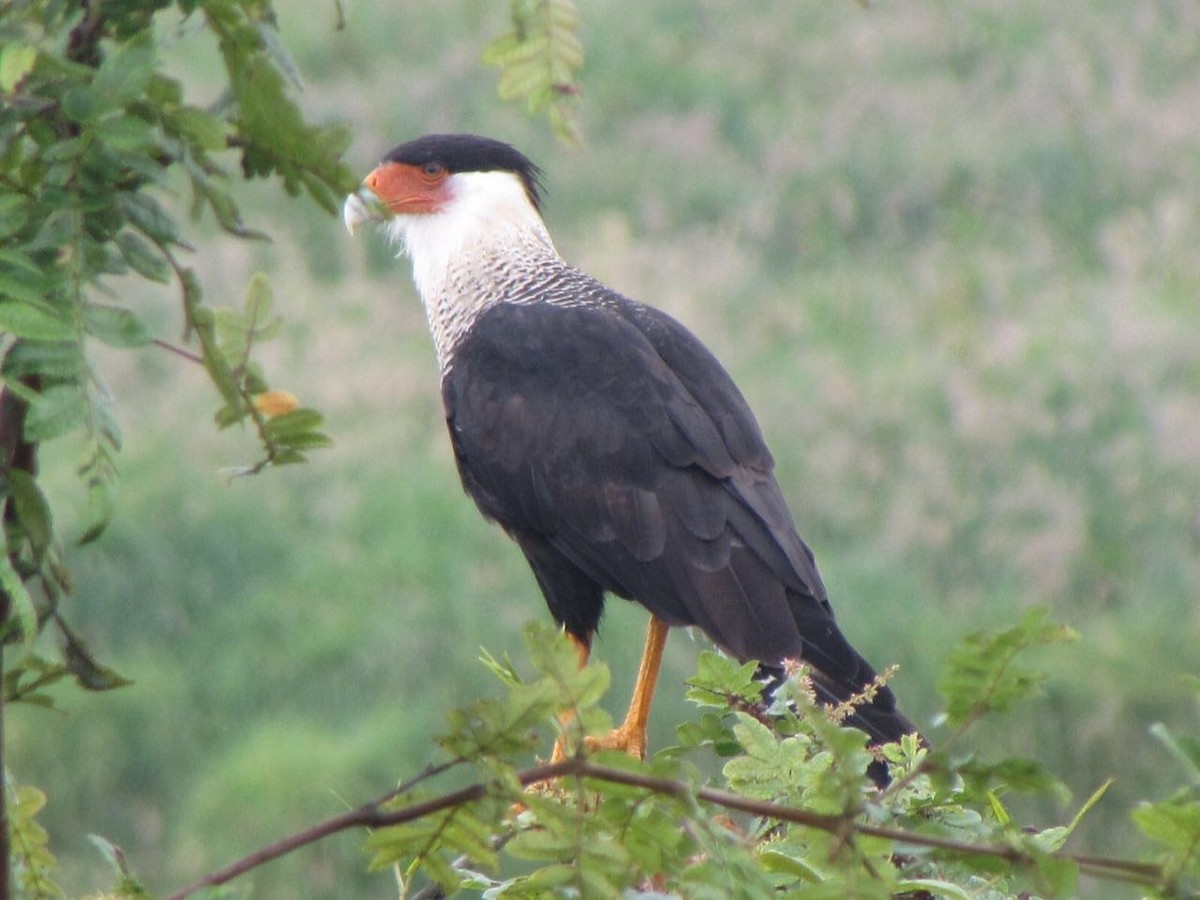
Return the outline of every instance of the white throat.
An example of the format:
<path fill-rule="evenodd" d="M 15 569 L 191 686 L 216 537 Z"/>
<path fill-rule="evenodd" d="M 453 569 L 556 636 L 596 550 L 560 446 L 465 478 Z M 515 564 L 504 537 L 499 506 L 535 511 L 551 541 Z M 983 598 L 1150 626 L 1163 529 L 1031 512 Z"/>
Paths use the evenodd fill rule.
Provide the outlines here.
<path fill-rule="evenodd" d="M 489 304 L 504 300 L 504 277 L 517 259 L 558 257 L 540 214 L 528 199 L 520 179 L 512 173 L 495 171 L 453 174 L 446 182 L 451 199 L 436 213 L 393 216 L 387 227 L 389 236 L 412 261 L 414 283 L 424 305 L 443 371 L 447 369 L 452 345 Z"/>
<path fill-rule="evenodd" d="M 479 257 L 534 240 L 542 243 L 553 253 L 553 244 L 539 214 L 527 197 L 520 179 L 513 173 L 495 171 L 454 174 L 446 183 L 451 199 L 439 212 L 430 214 L 398 215 L 391 219 L 388 227 L 391 240 L 401 246 L 412 262 L 414 281 L 424 303 L 441 290 L 451 271 Z"/>

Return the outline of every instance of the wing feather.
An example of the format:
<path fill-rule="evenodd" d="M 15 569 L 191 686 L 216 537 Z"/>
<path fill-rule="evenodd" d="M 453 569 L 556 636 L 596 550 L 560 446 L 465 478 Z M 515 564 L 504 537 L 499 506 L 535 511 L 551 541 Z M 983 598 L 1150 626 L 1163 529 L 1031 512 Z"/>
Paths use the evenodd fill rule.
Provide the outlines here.
<path fill-rule="evenodd" d="M 715 642 L 741 657 L 778 661 L 784 653 L 800 654 L 801 644 L 787 590 L 824 607 L 824 589 L 770 472 L 772 461 L 748 406 L 721 366 L 690 333 L 658 312 L 629 303 L 628 307 L 563 307 L 548 305 L 500 305 L 483 314 L 460 346 L 444 384 L 447 415 L 464 483 L 484 513 L 515 533 L 536 533 L 605 589 L 639 602 L 668 622 L 699 625 Z"/>
<path fill-rule="evenodd" d="M 482 314 L 459 346 L 442 384 L 446 413 L 463 485 L 485 515 L 501 524 L 520 543 L 556 618 L 587 642 L 599 621 L 604 591 L 637 601 L 668 624 L 699 626 L 717 645 L 741 659 L 755 659 L 771 669 L 788 658 L 805 660 L 815 669 L 819 688 L 832 702 L 850 697 L 874 678 L 874 672 L 838 630 L 811 552 L 799 537 L 772 471 L 773 461 L 748 405 L 724 369 L 691 333 L 664 314 L 611 294 L 605 304 L 587 306 L 499 304 Z M 886 688 L 850 719 L 879 740 L 892 740 L 912 729 Z"/>

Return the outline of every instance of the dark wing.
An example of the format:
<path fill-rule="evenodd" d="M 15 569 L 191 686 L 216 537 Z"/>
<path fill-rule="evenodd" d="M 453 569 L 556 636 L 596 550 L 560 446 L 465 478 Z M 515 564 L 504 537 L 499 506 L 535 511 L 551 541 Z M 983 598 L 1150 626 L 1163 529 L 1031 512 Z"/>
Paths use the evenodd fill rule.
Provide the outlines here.
<path fill-rule="evenodd" d="M 500 523 L 521 543 L 556 616 L 570 627 L 570 604 L 583 603 L 599 617 L 599 588 L 636 601 L 670 624 L 700 626 L 716 644 L 737 657 L 775 665 L 787 658 L 802 658 L 835 684 L 838 700 L 861 688 L 874 674 L 838 631 L 810 552 L 798 536 L 772 471 L 772 460 L 748 405 L 724 369 L 693 335 L 665 314 L 614 296 L 604 305 L 501 304 L 482 314 L 458 346 L 442 386 L 448 421 L 464 485 L 485 515 Z"/>

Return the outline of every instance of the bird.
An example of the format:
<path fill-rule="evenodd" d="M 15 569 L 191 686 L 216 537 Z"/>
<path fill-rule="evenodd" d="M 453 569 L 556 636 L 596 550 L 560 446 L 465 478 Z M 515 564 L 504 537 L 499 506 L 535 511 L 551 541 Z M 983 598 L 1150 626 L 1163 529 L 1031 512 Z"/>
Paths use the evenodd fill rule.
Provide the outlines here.
<path fill-rule="evenodd" d="M 779 677 L 789 660 L 807 666 L 818 700 L 830 706 L 867 693 L 845 720 L 879 745 L 918 731 L 898 709 L 895 696 L 839 629 L 812 552 L 800 536 L 773 471 L 774 461 L 748 402 L 718 359 L 689 329 L 665 312 L 623 296 L 560 258 L 544 221 L 542 171 L 507 142 L 469 134 L 429 134 L 393 147 L 344 203 L 343 218 L 351 235 L 366 222 L 376 223 L 408 259 L 435 345 L 445 417 L 462 486 L 485 518 L 499 525 L 522 550 L 551 613 L 587 663 L 608 594 L 636 602 L 650 611 L 648 634 L 628 713 L 612 734 L 595 742 L 644 758 L 650 708 L 669 629 L 697 627 L 721 650 L 740 661 L 756 661 L 764 675 Z M 887 782 L 874 763 L 877 784 Z"/>

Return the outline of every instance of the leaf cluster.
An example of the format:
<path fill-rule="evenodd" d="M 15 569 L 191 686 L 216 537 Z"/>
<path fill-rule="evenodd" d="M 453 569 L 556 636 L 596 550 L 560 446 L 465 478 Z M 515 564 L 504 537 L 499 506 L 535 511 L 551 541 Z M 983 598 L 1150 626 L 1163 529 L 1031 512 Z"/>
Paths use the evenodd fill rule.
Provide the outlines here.
<path fill-rule="evenodd" d="M 17 865 L 13 874 L 15 883 L 24 896 L 49 900 L 66 896 L 54 879 L 57 863 L 48 846 L 48 834 L 35 818 L 45 805 L 47 798 L 41 790 L 29 785 L 18 785 L 6 776 L 3 788 L 6 793 L 9 839 Z"/>
<path fill-rule="evenodd" d="M 510 0 L 510 30 L 490 43 L 484 52 L 483 61 L 500 69 L 497 91 L 502 99 L 524 101 L 531 115 L 546 114 L 553 130 L 562 140 L 577 141 L 578 135 L 574 118 L 579 102 L 580 87 L 575 77 L 584 62 L 583 48 L 577 36 L 579 14 L 574 0 Z"/>
<path fill-rule="evenodd" d="M 328 444 L 317 412 L 254 405 L 270 388 L 250 352 L 279 329 L 270 315 L 270 289 L 259 276 L 252 281 L 245 307 L 238 312 L 208 308 L 197 275 L 184 263 L 190 221 L 210 216 L 225 233 L 240 239 L 264 237 L 245 225 L 229 186 L 247 177 L 274 176 L 290 194 L 304 191 L 329 212 L 354 179 L 340 157 L 349 140 L 346 128 L 309 126 L 293 99 L 294 68 L 276 37 L 271 5 L 257 0 L 123 0 L 112 4 L 16 3 L 0 17 L 0 429 L 0 502 L 5 510 L 0 585 L 12 606 L 4 636 L 29 642 L 48 621 L 59 625 L 67 652 L 65 666 L 85 687 L 114 686 L 120 679 L 94 676 L 103 668 L 71 662 L 90 659 L 59 618 L 58 599 L 71 588 L 56 540 L 52 510 L 38 478 L 37 455 L 42 444 L 70 435 L 80 442 L 78 470 L 86 498 L 80 544 L 100 536 L 115 508 L 121 433 L 111 395 L 92 352 L 95 342 L 130 352 L 157 344 L 204 366 L 222 398 L 219 425 L 251 419 L 263 449 L 262 459 L 242 471 L 304 459 L 305 451 Z M 197 104 L 159 56 L 166 14 L 202 25 L 219 48 L 229 87 L 215 103 Z M 199 342 L 199 355 L 156 338 L 149 314 L 131 309 L 118 277 L 176 286 L 186 339 Z M 172 202 L 180 182 L 191 187 L 191 207 L 181 219 Z M 20 680 L 45 684 L 48 673 L 36 667 L 5 684 L 12 690 Z M 43 599 L 36 602 L 26 586 L 37 582 Z"/>
<path fill-rule="evenodd" d="M 324 420 L 316 410 L 300 408 L 297 399 L 285 392 L 271 390 L 252 354 L 257 345 L 279 334 L 282 322 L 273 312 L 273 294 L 265 277 L 257 273 L 251 279 L 243 309 L 226 308 L 211 310 L 185 295 L 185 306 L 190 327 L 194 330 L 201 348 L 201 357 L 225 403 L 215 414 L 216 424 L 222 429 L 249 419 L 257 431 L 265 455 L 255 464 L 227 470 L 232 475 L 255 474 L 266 466 L 303 462 L 307 451 L 329 446 L 332 442 L 320 429 Z"/>
<path fill-rule="evenodd" d="M 422 900 L 467 894 L 491 898 L 576 897 L 821 898 L 964 898 L 1071 897 L 1085 893 L 1085 878 L 1131 884 L 1150 897 L 1192 897 L 1200 877 L 1200 756 L 1194 741 L 1155 732 L 1184 771 L 1185 786 L 1173 797 L 1140 805 L 1132 815 L 1149 842 L 1143 859 L 1131 860 L 1075 852 L 1068 844 L 1079 824 L 1105 797 L 1104 783 L 1062 824 L 1039 826 L 1018 821 L 1005 802 L 1011 792 L 1051 790 L 1051 776 L 1026 777 L 1031 765 L 1021 760 L 979 761 L 969 747 L 969 723 L 937 737 L 934 751 L 916 734 L 882 747 L 868 747 L 862 733 L 842 727 L 843 711 L 818 705 L 802 666 L 767 696 L 749 667 L 715 654 L 703 654 L 689 691 L 700 715 L 679 729 L 679 743 L 642 762 L 612 750 L 591 751 L 586 737 L 606 731 L 611 722 L 598 706 L 610 679 L 601 664 L 578 669 L 574 646 L 547 624 L 534 624 L 525 631 L 531 674 L 522 676 L 511 661 L 483 660 L 502 682 L 502 692 L 451 713 L 448 731 L 438 740 L 444 759 L 382 797 L 270 845 L 171 895 L 172 900 L 210 893 L 273 859 L 350 828 L 367 828 L 372 869 L 391 869 L 404 897 Z M 1019 671 L 1018 660 L 1064 631 L 1038 612 L 1000 635 L 974 635 L 952 654 L 943 681 L 974 704 L 987 705 L 989 693 Z M 103 842 L 126 896 L 146 896 L 117 849 Z M 964 658 L 967 647 L 1006 646 L 984 668 Z M 528 754 L 556 738 L 563 749 L 549 762 L 528 763 Z M 891 782 L 879 789 L 866 772 L 869 763 L 886 760 Z M 1026 688 L 1008 693 L 1011 704 L 1032 697 L 1037 680 L 1021 679 Z"/>
<path fill-rule="evenodd" d="M 593 715 L 608 674 L 596 666 L 573 672 L 573 650 L 546 627 L 532 627 L 527 636 L 537 677 L 521 680 L 510 665 L 490 664 L 506 680 L 507 695 L 452 713 L 450 733 L 440 742 L 453 756 L 450 766 L 469 765 L 480 780 L 454 795 L 406 791 L 388 803 L 389 814 L 404 822 L 376 830 L 368 841 L 374 867 L 395 866 L 405 886 L 421 871 L 438 885 L 439 896 L 470 890 L 489 897 L 581 896 L 792 897 L 965 897 L 1075 896 L 1082 876 L 1132 882 L 1159 896 L 1185 896 L 1200 871 L 1195 779 L 1179 797 L 1139 807 L 1133 817 L 1155 845 L 1149 860 L 1129 861 L 1067 852 L 1067 840 L 1109 787 L 1102 784 L 1066 823 L 1043 828 L 1017 822 L 1003 799 L 1012 791 L 1064 792 L 1059 782 L 1026 760 L 981 761 L 973 752 L 959 752 L 974 721 L 1034 696 L 1041 680 L 1017 661 L 1037 647 L 1070 639 L 1071 633 L 1037 610 L 1000 635 L 972 635 L 952 654 L 942 682 L 948 707 L 958 706 L 960 721 L 932 753 L 917 734 L 885 747 L 867 748 L 864 734 L 841 725 L 841 713 L 818 705 L 802 667 L 769 698 L 755 679 L 755 668 L 714 654 L 703 654 L 688 693 L 701 715 L 679 729 L 679 743 L 644 763 L 610 751 L 588 752 L 577 723 L 590 733 L 604 718 Z M 558 763 L 520 770 L 516 758 L 552 733 L 568 741 L 569 755 Z M 874 759 L 887 760 L 892 782 L 878 790 L 865 773 Z M 1199 759 L 1191 742 L 1175 742 L 1194 779 Z M 718 778 L 703 774 L 712 758 L 723 760 Z"/>

